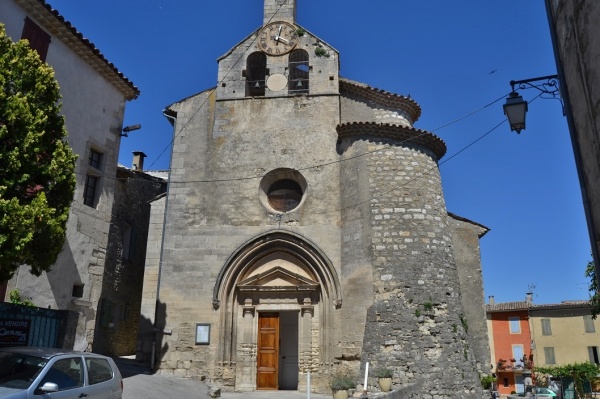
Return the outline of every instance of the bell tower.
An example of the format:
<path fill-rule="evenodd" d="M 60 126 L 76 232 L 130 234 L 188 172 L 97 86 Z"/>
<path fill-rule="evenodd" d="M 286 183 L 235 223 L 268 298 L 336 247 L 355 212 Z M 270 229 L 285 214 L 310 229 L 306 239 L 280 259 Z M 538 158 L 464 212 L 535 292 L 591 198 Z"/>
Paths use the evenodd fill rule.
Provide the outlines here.
<path fill-rule="evenodd" d="M 264 15 L 263 26 L 270 22 L 279 21 L 284 21 L 292 23 L 295 23 L 296 17 L 296 0 L 264 0 Z"/>

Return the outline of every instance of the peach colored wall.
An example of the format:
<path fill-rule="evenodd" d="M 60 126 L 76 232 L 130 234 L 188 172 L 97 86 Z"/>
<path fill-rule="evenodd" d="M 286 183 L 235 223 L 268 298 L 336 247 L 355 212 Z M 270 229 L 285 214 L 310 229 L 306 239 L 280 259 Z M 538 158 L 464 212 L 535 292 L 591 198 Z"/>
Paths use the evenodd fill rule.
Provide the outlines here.
<path fill-rule="evenodd" d="M 493 370 L 498 374 L 498 391 L 503 395 L 509 394 L 514 390 L 516 391 L 514 375 L 513 371 L 507 372 L 501 372 L 496 369 L 499 358 L 507 360 L 513 358 L 512 345 L 523 345 L 523 354 L 530 356 L 531 336 L 527 311 L 515 311 L 513 312 L 507 312 L 491 313 L 487 315 L 490 319 L 492 340 L 492 346 L 494 349 L 494 357 L 492 358 Z M 519 317 L 520 333 L 510 333 L 510 317 Z M 504 378 L 508 378 L 508 387 L 504 387 Z"/>

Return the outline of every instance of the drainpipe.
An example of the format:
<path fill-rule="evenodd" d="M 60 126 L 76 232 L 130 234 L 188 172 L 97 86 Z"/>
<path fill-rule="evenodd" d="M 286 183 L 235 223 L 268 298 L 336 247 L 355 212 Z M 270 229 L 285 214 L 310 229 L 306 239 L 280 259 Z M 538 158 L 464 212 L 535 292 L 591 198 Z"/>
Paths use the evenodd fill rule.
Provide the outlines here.
<path fill-rule="evenodd" d="M 157 278 L 156 298 L 153 330 L 154 332 L 154 337 L 152 345 L 152 349 L 150 363 L 151 368 L 154 372 L 156 354 L 157 336 L 162 330 L 160 331 L 157 323 L 160 300 L 160 294 L 161 276 L 164 251 L 164 247 L 168 205 L 170 185 L 170 180 L 173 158 L 173 141 L 171 144 L 171 155 L 167 180 L 167 186 L 165 200 L 165 207 L 164 209 L 161 242 L 161 246 L 159 258 L 159 264 Z M 173 127 L 173 135 L 175 138 L 176 117 L 171 113 L 167 109 L 163 110 L 163 115 L 169 120 Z"/>
<path fill-rule="evenodd" d="M 560 93 L 564 100 L 565 114 L 567 121 L 571 139 L 576 167 L 583 199 L 583 206 L 591 244 L 592 255 L 595 267 L 595 273 L 596 281 L 600 288 L 600 255 L 597 241 L 600 241 L 600 237 L 596 231 L 592 217 L 587 187 L 588 187 L 583 171 L 581 155 L 578 138 L 577 129 L 573 117 L 569 92 L 565 76 L 557 41 L 557 33 L 552 8 L 552 0 L 545 0 L 547 14 L 557 71 L 561 87 Z"/>

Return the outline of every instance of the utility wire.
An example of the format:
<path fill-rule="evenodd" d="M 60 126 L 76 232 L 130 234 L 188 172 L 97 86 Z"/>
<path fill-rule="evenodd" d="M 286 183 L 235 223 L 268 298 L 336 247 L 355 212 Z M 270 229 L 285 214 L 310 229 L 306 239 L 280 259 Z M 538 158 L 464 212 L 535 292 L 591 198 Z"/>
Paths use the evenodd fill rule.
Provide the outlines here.
<path fill-rule="evenodd" d="M 398 144 L 404 144 L 429 133 L 438 130 L 440 130 L 454 124 L 487 108 L 505 98 L 509 94 L 506 94 L 479 108 L 434 129 L 430 131 L 424 131 L 420 134 L 402 141 Z M 264 177 L 264 175 L 258 176 L 250 176 L 219 179 L 194 180 L 190 180 L 175 182 L 169 182 L 175 184 L 200 183 L 209 183 L 230 182 L 258 179 Z M 306 166 L 295 170 L 302 171 L 327 166 L 352 160 L 371 154 L 380 150 L 374 150 L 354 155 L 354 156 L 339 160 L 334 160 L 318 164 Z M 531 101 L 532 102 L 539 97 L 539 95 Z M 142 181 L 147 179 L 138 179 Z M 195 114 L 200 111 L 198 109 Z M 129 179 L 133 181 L 137 179 Z"/>

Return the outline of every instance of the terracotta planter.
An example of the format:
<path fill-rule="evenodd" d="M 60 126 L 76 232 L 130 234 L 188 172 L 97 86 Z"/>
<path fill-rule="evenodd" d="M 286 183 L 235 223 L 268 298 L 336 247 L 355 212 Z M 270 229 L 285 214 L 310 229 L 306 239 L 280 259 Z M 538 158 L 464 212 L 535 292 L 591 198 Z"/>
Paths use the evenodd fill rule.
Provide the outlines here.
<path fill-rule="evenodd" d="M 378 378 L 378 382 L 381 390 L 383 392 L 388 392 L 391 390 L 392 384 L 392 378 Z"/>
<path fill-rule="evenodd" d="M 348 390 L 336 390 L 338 391 L 333 391 L 333 398 L 336 399 L 348 399 L 349 395 Z"/>

